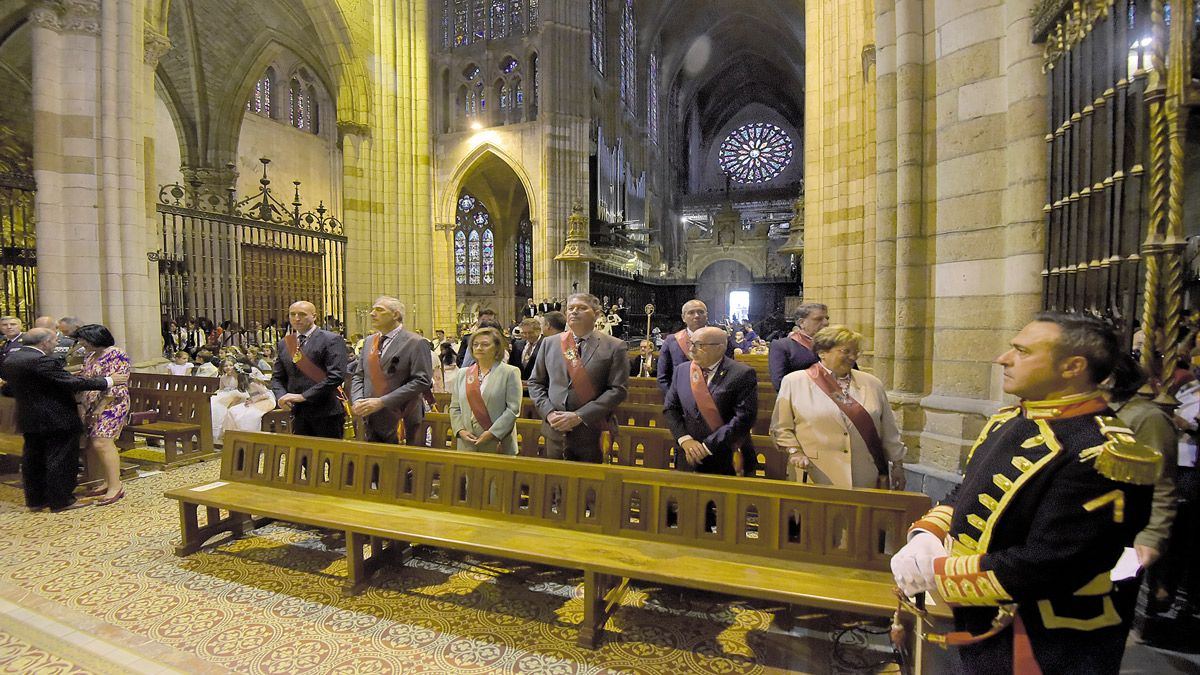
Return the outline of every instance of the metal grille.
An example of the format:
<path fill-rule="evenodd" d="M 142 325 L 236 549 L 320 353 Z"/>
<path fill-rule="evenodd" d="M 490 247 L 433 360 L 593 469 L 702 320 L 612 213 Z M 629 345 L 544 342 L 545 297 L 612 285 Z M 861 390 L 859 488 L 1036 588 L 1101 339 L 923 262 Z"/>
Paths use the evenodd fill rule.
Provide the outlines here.
<path fill-rule="evenodd" d="M 198 186 L 167 185 L 159 194 L 159 250 L 151 256 L 159 263 L 160 299 L 164 318 L 205 317 L 217 322 L 231 320 L 244 327 L 274 319 L 285 326 L 288 304 L 305 299 L 315 303 L 319 317 L 333 316 L 342 326 L 345 320 L 345 262 L 346 242 L 340 221 L 327 214 L 323 204 L 311 212 L 301 212 L 298 183 L 295 199 L 290 209 L 271 194 L 264 164 L 263 190 L 244 201 L 197 198 Z"/>
<path fill-rule="evenodd" d="M 1143 260 L 1139 250 L 1147 232 L 1145 197 L 1149 121 L 1144 97 L 1150 68 L 1148 44 L 1150 33 L 1149 0 L 1088 0 L 1072 3 L 1046 2 L 1038 22 L 1039 38 L 1045 40 L 1044 65 L 1050 92 L 1047 144 L 1048 196 L 1044 209 L 1047 220 L 1043 304 L 1048 309 L 1086 312 L 1111 319 L 1130 336 L 1140 303 Z"/>
<path fill-rule="evenodd" d="M 11 315 L 21 318 L 27 328 L 31 326 L 37 311 L 37 292 L 35 190 L 33 178 L 25 173 L 0 173 L 0 315 Z"/>

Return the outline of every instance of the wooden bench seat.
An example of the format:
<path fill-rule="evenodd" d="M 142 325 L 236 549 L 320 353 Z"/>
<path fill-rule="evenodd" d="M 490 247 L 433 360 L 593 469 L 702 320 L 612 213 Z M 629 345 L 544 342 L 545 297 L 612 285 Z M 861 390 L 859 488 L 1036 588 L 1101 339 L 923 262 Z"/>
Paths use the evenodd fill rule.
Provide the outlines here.
<path fill-rule="evenodd" d="M 130 387 L 131 411 L 138 412 L 156 410 L 158 414 L 157 421 L 147 424 L 126 426 L 117 444 L 122 449 L 131 449 L 139 436 L 161 439 L 163 443 L 164 459 L 163 468 L 170 468 L 209 458 L 215 456 L 212 433 L 210 394 L 200 391 L 172 391 L 168 389 L 151 389 Z"/>
<path fill-rule="evenodd" d="M 219 482 L 167 491 L 166 496 L 180 501 L 181 535 L 178 555 L 194 553 L 214 536 L 227 532 L 239 535 L 258 524 L 253 515 L 346 532 L 349 593 L 359 588 L 379 566 L 406 553 L 408 543 L 417 543 L 583 572 L 585 614 L 578 643 L 593 648 L 628 579 L 673 585 L 873 617 L 890 616 L 896 605 L 887 559 L 903 543 L 905 528 L 929 507 L 929 498 L 921 494 L 832 488 L 609 465 L 598 465 L 241 431 L 227 434 Z"/>

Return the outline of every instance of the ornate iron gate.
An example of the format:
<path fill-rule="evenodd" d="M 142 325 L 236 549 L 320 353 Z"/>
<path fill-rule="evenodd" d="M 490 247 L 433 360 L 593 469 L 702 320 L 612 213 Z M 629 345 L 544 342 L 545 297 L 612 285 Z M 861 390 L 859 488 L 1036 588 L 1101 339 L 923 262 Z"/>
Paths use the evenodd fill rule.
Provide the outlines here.
<path fill-rule="evenodd" d="M 22 319 L 26 328 L 31 326 L 37 312 L 37 285 L 35 217 L 35 184 L 31 175 L 12 166 L 5 166 L 6 162 L 0 161 L 0 315 L 12 315 Z"/>
<path fill-rule="evenodd" d="M 345 320 L 345 265 L 346 241 L 340 221 L 328 214 L 322 202 L 315 211 L 302 212 L 298 181 L 291 209 L 271 194 L 265 161 L 260 193 L 238 202 L 232 194 L 225 200 L 201 195 L 200 186 L 165 185 L 160 191 L 157 209 L 160 218 L 158 251 L 153 256 L 159 264 L 160 297 L 164 319 L 177 320 L 187 317 L 205 317 L 217 323 L 228 319 L 244 327 L 274 319 L 285 326 L 288 304 L 301 299 L 315 303 L 319 317 L 334 317 L 341 326 Z"/>

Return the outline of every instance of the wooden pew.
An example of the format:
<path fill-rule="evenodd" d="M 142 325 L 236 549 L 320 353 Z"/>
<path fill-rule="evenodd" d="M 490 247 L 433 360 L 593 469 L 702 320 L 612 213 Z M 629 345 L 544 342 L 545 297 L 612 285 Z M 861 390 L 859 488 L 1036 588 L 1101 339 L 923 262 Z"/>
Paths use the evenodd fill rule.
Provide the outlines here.
<path fill-rule="evenodd" d="M 199 392 L 209 394 L 215 393 L 219 388 L 219 377 L 182 376 L 154 373 L 135 372 L 130 375 L 129 388 L 190 392 Z"/>
<path fill-rule="evenodd" d="M 931 505 L 922 494 L 834 488 L 607 465 L 599 465 L 239 431 L 227 434 L 219 481 L 165 492 L 180 504 L 181 536 L 176 555 L 189 555 L 223 532 L 239 536 L 257 524 L 252 515 L 346 532 L 348 563 L 347 592 L 356 592 L 373 572 L 414 543 L 582 571 L 584 616 L 577 643 L 591 649 L 601 641 L 604 625 L 629 580 L 699 589 L 869 617 L 890 617 L 897 607 L 887 560 L 905 541 L 905 528 Z"/>
<path fill-rule="evenodd" d="M 21 458 L 23 454 L 24 439 L 19 427 L 16 417 L 16 402 L 14 398 L 0 395 L 0 454 L 8 455 Z"/>
<path fill-rule="evenodd" d="M 126 427 L 118 441 L 118 446 L 125 450 L 134 447 L 137 437 L 142 436 L 163 439 L 164 468 L 170 468 L 209 458 L 215 456 L 212 434 L 210 395 L 200 391 L 173 391 L 166 389 L 151 389 L 130 387 L 131 411 L 141 411 L 158 410 L 158 420 L 152 423 Z"/>

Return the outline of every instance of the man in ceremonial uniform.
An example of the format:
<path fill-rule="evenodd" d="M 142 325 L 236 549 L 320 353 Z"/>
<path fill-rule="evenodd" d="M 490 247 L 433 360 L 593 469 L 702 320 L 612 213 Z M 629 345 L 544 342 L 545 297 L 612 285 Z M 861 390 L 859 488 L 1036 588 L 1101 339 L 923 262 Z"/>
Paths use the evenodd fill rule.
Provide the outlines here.
<path fill-rule="evenodd" d="M 403 420 L 406 445 L 418 445 L 420 425 L 424 417 L 423 397 L 432 387 L 432 355 L 427 341 L 423 337 L 403 329 L 404 306 L 396 297 L 382 296 L 375 300 L 369 314 L 371 325 L 376 332 L 366 337 L 351 379 L 350 398 L 352 414 L 364 418 L 365 441 L 399 444 L 398 425 Z"/>
<path fill-rule="evenodd" d="M 781 387 L 782 380 L 787 374 L 799 370 L 805 370 L 819 360 L 813 350 L 813 336 L 829 323 L 827 306 L 819 303 L 807 303 L 802 305 L 797 312 L 796 329 L 788 336 L 774 340 L 770 345 L 768 359 L 769 372 L 774 389 L 778 392 Z"/>
<path fill-rule="evenodd" d="M 601 310 L 599 300 L 590 294 L 578 293 L 568 297 L 566 314 L 568 331 L 543 338 L 533 373 L 528 382 L 529 393 L 543 419 L 542 432 L 545 438 L 547 457 L 598 463 L 602 462 L 601 437 L 605 430 L 615 429 L 614 409 L 626 398 L 629 369 L 624 342 L 594 329 Z"/>
<path fill-rule="evenodd" d="M 911 528 L 908 544 L 895 554 L 891 564 L 897 583 L 907 596 L 933 589 L 952 608 L 958 632 L 943 637 L 948 644 L 958 646 L 967 673 L 1118 673 L 1129 616 L 1120 615 L 1109 572 L 1149 518 L 1152 488 L 1162 463 L 1160 453 L 1137 442 L 1109 408 L 1096 387 L 1109 373 L 1119 346 L 1115 334 L 1103 324 L 1088 317 L 1049 312 L 1040 314 L 1011 340 L 1011 348 L 996 361 L 1004 367 L 1004 391 L 1022 398 L 1019 406 L 1003 409 L 986 424 L 968 458 L 962 484 Z"/>
<path fill-rule="evenodd" d="M 338 391 L 343 382 L 347 358 L 345 342 L 341 335 L 315 327 L 316 309 L 312 302 L 300 301 L 289 306 L 289 320 L 292 330 L 277 344 L 277 358 L 273 368 L 271 386 L 280 407 L 291 410 L 293 417 L 292 429 L 294 434 L 341 439 L 344 434 L 345 409 Z"/>
<path fill-rule="evenodd" d="M 21 346 L 21 337 L 23 329 L 23 325 L 22 320 L 14 316 L 5 316 L 0 318 L 0 365 L 1 367 L 8 354 L 17 349 Z"/>
<path fill-rule="evenodd" d="M 681 313 L 681 317 L 685 325 L 683 329 L 667 337 L 664 341 L 660 350 L 657 378 L 659 389 L 665 393 L 671 385 L 676 367 L 690 359 L 690 341 L 693 334 L 700 329 L 708 325 L 708 312 L 705 303 L 697 299 L 692 299 L 684 304 Z M 734 345 L 730 340 L 725 355 L 730 357 L 734 355 Z"/>
<path fill-rule="evenodd" d="M 742 464 L 739 450 L 748 439 L 757 415 L 757 377 L 754 369 L 725 355 L 724 350 L 728 343 L 728 335 L 721 328 L 705 327 L 695 332 L 690 341 L 692 359 L 689 365 L 675 369 L 671 387 L 666 392 L 664 407 L 665 418 L 677 442 L 676 469 L 724 475 L 741 475 Z"/>

